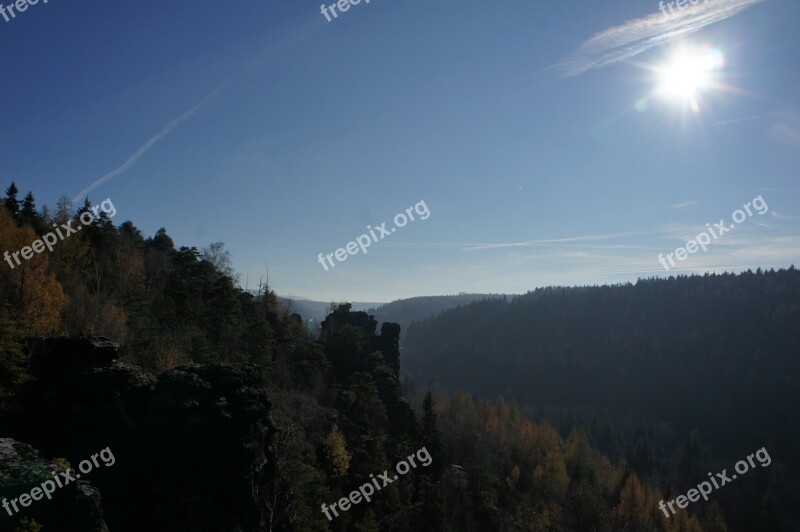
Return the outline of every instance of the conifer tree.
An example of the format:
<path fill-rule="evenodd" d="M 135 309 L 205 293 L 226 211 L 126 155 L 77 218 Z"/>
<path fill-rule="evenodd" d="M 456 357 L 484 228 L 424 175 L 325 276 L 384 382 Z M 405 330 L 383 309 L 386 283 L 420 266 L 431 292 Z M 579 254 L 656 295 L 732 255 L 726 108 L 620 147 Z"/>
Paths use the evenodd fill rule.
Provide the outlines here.
<path fill-rule="evenodd" d="M 4 205 L 15 221 L 19 221 L 20 203 L 18 199 L 17 200 L 17 195 L 19 191 L 15 183 L 13 181 L 6 191 L 6 197 L 4 201 Z"/>
<path fill-rule="evenodd" d="M 437 416 L 434 409 L 435 405 L 430 389 L 424 398 L 423 407 L 423 413 L 420 430 L 422 441 L 428 451 L 434 459 L 432 466 L 432 472 L 437 478 L 442 466 L 441 458 L 442 454 L 442 447 L 441 434 L 438 429 L 437 424 Z"/>
<path fill-rule="evenodd" d="M 35 199 L 32 192 L 30 190 L 23 200 L 19 218 L 21 224 L 30 226 L 39 235 L 43 233 L 43 221 L 36 209 Z"/>

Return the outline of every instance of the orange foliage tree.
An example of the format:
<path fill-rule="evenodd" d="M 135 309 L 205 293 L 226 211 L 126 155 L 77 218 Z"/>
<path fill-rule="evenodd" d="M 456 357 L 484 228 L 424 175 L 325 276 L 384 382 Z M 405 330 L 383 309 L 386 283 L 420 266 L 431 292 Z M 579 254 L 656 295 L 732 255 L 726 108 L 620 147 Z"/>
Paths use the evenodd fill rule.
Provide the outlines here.
<path fill-rule="evenodd" d="M 67 298 L 60 283 L 48 269 L 49 260 L 46 250 L 25 261 L 20 255 L 20 266 L 11 258 L 13 269 L 5 260 L 0 268 L 0 303 L 9 308 L 22 324 L 23 334 L 33 336 L 51 335 L 61 332 L 61 314 L 67 303 Z M 0 209 L 0 253 L 7 251 L 11 254 L 30 244 L 39 237 L 29 227 L 18 227 L 5 209 Z"/>

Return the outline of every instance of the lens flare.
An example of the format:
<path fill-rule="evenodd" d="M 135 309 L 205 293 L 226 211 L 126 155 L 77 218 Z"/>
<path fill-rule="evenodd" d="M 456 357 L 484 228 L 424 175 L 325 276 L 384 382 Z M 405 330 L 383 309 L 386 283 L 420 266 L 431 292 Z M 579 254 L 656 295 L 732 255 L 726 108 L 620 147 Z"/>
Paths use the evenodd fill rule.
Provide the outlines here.
<path fill-rule="evenodd" d="M 683 104 L 688 104 L 695 113 L 699 111 L 698 96 L 703 92 L 714 87 L 717 73 L 724 65 L 724 56 L 719 50 L 712 48 L 697 49 L 689 48 L 682 48 L 674 55 L 666 65 L 656 69 L 658 80 L 657 93 L 663 98 Z"/>

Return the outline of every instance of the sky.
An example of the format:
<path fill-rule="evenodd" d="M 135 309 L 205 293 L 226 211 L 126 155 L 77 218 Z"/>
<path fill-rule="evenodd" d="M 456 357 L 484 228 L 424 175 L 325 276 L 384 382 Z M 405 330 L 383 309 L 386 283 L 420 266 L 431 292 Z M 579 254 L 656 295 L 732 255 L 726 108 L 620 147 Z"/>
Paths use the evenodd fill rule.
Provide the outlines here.
<path fill-rule="evenodd" d="M 164 226 L 178 247 L 224 242 L 243 285 L 253 288 L 266 273 L 277 293 L 326 301 L 389 301 L 404 297 L 466 293 L 522 293 L 542 286 L 617 283 L 658 276 L 800 265 L 800 63 L 800 4 L 795 0 L 709 0 L 670 8 L 652 0 L 536 2 L 517 0 L 490 3 L 471 0 L 363 0 L 328 22 L 317 1 L 240 0 L 234 3 L 179 0 L 160 2 L 42 0 L 0 24 L 2 117 L 0 121 L 0 184 L 33 191 L 39 205 L 54 206 L 60 197 L 114 202 L 117 225 L 129 219 L 148 237 Z M 658 260 L 722 220 L 729 229 L 667 268 Z M 371 245 L 339 261 L 334 253 L 365 233 Z M 397 213 L 410 213 L 416 218 L 391 232 Z M 731 216 L 750 202 L 750 214 Z"/>

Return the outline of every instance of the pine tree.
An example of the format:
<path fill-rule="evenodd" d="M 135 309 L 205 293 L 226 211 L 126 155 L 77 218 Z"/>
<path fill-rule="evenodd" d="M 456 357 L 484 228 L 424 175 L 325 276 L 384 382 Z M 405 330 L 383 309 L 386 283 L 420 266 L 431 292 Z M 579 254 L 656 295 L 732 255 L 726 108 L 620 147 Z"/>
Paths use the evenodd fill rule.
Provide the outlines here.
<path fill-rule="evenodd" d="M 31 191 L 29 191 L 23 201 L 19 219 L 20 224 L 31 226 L 37 234 L 42 235 L 44 227 L 43 221 L 36 209 L 35 199 Z"/>
<path fill-rule="evenodd" d="M 19 221 L 20 203 L 17 197 L 19 191 L 15 183 L 13 181 L 6 191 L 6 197 L 4 201 L 4 205 L 15 221 Z"/>
<path fill-rule="evenodd" d="M 437 416 L 434 409 L 435 405 L 430 389 L 424 398 L 423 407 L 423 413 L 420 430 L 422 442 L 428 451 L 434 459 L 433 467 L 431 472 L 436 478 L 441 470 L 443 465 L 441 460 L 442 450 L 441 434 L 437 427 Z"/>

